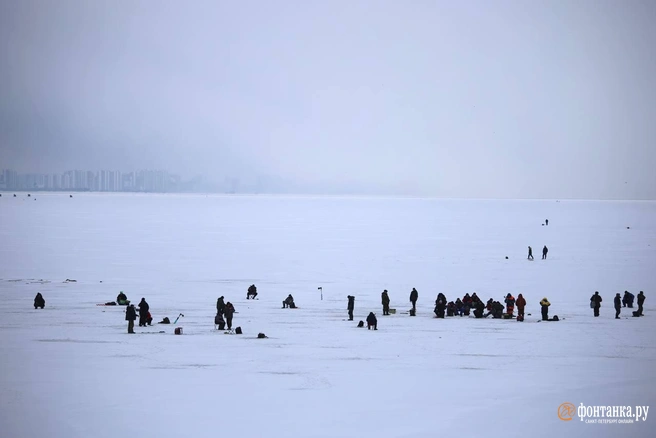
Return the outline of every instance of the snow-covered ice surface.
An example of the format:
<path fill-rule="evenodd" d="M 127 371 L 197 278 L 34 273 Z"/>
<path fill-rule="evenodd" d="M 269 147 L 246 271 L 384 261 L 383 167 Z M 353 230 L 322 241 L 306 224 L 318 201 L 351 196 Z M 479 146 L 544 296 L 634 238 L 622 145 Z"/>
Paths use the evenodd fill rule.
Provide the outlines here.
<path fill-rule="evenodd" d="M 1 436 L 6 437 L 362 437 L 509 436 L 652 437 L 656 412 L 650 412 L 646 422 L 610 425 L 558 420 L 559 404 L 655 406 L 656 202 L 510 201 L 115 194 L 16 194 L 4 193 L 0 199 Z M 526 321 L 433 317 L 434 299 L 441 291 L 451 300 L 475 291 L 485 300 L 522 292 L 528 301 Z M 114 300 L 121 289 L 135 303 L 145 296 L 156 321 L 182 313 L 183 336 L 173 335 L 174 326 L 154 325 L 128 336 L 122 307 L 102 307 L 95 304 Z M 621 320 L 614 320 L 613 295 L 624 290 L 646 292 L 645 318 L 632 318 L 625 308 Z M 234 325 L 243 327 L 244 335 L 229 335 L 214 330 L 215 303 L 220 294 L 236 306 Z M 547 296 L 561 322 L 539 322 L 539 299 Z M 598 289 L 604 298 L 600 318 L 593 318 L 588 297 Z M 381 316 L 380 293 L 387 288 L 397 315 Z M 379 331 L 355 328 L 371 310 L 378 315 Z M 406 314 L 411 287 L 419 290 L 418 313 L 414 318 Z M 347 322 L 346 295 L 356 295 L 355 322 Z M 46 309 L 36 311 L 31 304 L 37 291 L 45 295 Z M 299 309 L 281 309 L 281 300 L 293 293 Z M 260 300 L 246 301 L 246 288 L 255 282 Z M 535 261 L 526 261 L 526 246 L 533 246 Z M 549 246 L 548 261 L 540 260 L 542 245 Z M 255 338 L 262 331 L 269 339 Z"/>

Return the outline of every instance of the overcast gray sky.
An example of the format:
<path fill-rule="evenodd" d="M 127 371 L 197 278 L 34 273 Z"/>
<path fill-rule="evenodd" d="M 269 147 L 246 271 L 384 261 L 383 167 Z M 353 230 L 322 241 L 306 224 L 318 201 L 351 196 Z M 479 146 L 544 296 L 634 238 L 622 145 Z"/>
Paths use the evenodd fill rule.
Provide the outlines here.
<path fill-rule="evenodd" d="M 298 184 L 349 185 L 394 194 L 458 197 L 585 198 L 656 199 L 656 1 L 530 1 L 249 0 L 245 1 L 50 1 L 0 0 L 0 166 L 26 172 L 57 172 L 78 168 L 84 170 L 162 168 L 185 175 L 203 174 L 220 182 L 226 176 L 278 174 Z"/>

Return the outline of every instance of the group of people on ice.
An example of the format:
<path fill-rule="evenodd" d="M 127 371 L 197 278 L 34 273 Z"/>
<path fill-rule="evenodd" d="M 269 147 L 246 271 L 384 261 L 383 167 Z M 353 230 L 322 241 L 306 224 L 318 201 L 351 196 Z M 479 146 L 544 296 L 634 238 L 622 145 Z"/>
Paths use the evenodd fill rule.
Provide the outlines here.
<path fill-rule="evenodd" d="M 624 307 L 633 308 L 633 304 L 635 296 L 629 292 L 625 291 L 623 298 L 620 293 L 616 293 L 614 300 L 614 307 L 616 312 L 615 319 L 620 319 L 621 309 Z M 590 297 L 590 306 L 593 310 L 595 318 L 599 316 L 599 311 L 603 300 L 598 291 L 597 291 Z M 644 291 L 640 291 L 637 298 L 638 310 L 631 313 L 635 317 L 644 316 L 643 311 L 643 306 L 645 299 Z"/>

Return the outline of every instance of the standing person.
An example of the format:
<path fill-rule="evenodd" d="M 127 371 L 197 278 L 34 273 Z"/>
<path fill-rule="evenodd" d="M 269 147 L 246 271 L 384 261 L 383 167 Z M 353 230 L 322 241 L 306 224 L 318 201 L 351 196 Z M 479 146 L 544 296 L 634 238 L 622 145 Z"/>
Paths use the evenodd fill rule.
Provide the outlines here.
<path fill-rule="evenodd" d="M 526 305 L 526 301 L 521 293 L 520 293 L 517 298 L 516 303 L 518 310 L 518 316 L 524 317 L 524 310 Z"/>
<path fill-rule="evenodd" d="M 39 308 L 44 309 L 45 305 L 45 300 L 42 295 L 41 293 L 37 293 L 37 294 L 34 299 L 34 307 L 35 309 Z"/>
<path fill-rule="evenodd" d="M 235 311 L 235 309 L 231 302 L 226 302 L 224 310 L 225 318 L 228 330 L 231 330 L 232 324 L 233 315 Z"/>
<path fill-rule="evenodd" d="M 220 296 L 217 300 L 216 309 L 217 307 L 217 313 L 223 315 L 224 313 L 225 307 L 224 296 Z"/>
<path fill-rule="evenodd" d="M 516 303 L 515 297 L 511 295 L 513 294 L 508 293 L 505 299 L 506 307 L 506 312 L 507 314 L 512 316 L 514 312 L 514 307 Z"/>
<path fill-rule="evenodd" d="M 528 246 L 528 255 L 527 259 L 532 260 L 533 260 L 532 249 L 532 247 L 530 246 Z"/>
<path fill-rule="evenodd" d="M 134 320 L 135 322 L 137 316 L 136 314 L 136 310 L 133 304 L 131 304 L 127 307 L 126 312 L 126 316 L 125 318 L 128 322 L 128 333 L 130 334 L 134 334 Z"/>
<path fill-rule="evenodd" d="M 381 300 L 383 308 L 383 315 L 389 315 L 389 309 L 390 299 L 388 295 L 388 291 L 384 290 L 381 295 Z"/>
<path fill-rule="evenodd" d="M 418 297 L 418 291 L 414 288 L 413 288 L 410 294 L 410 301 L 412 304 L 412 313 L 414 317 L 414 315 L 416 311 L 416 304 Z"/>
<path fill-rule="evenodd" d="M 542 318 L 543 321 L 548 320 L 548 311 L 550 304 L 547 298 L 545 297 L 540 301 Z"/>
<path fill-rule="evenodd" d="M 374 313 L 372 312 L 371 311 L 367 318 L 367 325 L 368 329 L 371 329 L 373 326 L 373 330 L 377 330 L 377 319 Z"/>
<path fill-rule="evenodd" d="M 615 319 L 621 319 L 619 316 L 621 312 L 622 303 L 621 302 L 621 297 L 620 293 L 616 293 L 616 295 L 614 299 L 614 305 L 616 312 Z"/>
<path fill-rule="evenodd" d="M 146 303 L 145 298 L 142 297 L 141 301 L 140 301 L 138 309 L 139 311 L 139 326 L 146 326 L 148 322 L 149 316 L 149 306 L 147 302 Z"/>
<path fill-rule="evenodd" d="M 638 315 L 639 316 L 643 316 L 643 305 L 645 300 L 645 296 L 643 292 L 644 291 L 640 291 L 637 297 L 638 311 L 637 309 Z"/>
<path fill-rule="evenodd" d="M 598 291 L 595 291 L 595 293 L 590 299 L 593 306 L 594 312 L 594 316 L 597 317 L 599 316 L 599 311 L 602 300 L 603 301 L 601 296 L 600 296 Z"/>
<path fill-rule="evenodd" d="M 351 321 L 353 320 L 354 302 L 355 297 L 350 295 L 347 296 L 348 300 L 348 304 L 347 307 L 349 319 L 347 320 Z"/>
<path fill-rule="evenodd" d="M 547 258 L 548 249 L 545 244 L 544 248 L 543 246 L 542 254 L 542 258 L 543 260 Z"/>
<path fill-rule="evenodd" d="M 547 220 L 546 218 L 545 223 L 548 227 L 549 222 L 548 218 Z"/>

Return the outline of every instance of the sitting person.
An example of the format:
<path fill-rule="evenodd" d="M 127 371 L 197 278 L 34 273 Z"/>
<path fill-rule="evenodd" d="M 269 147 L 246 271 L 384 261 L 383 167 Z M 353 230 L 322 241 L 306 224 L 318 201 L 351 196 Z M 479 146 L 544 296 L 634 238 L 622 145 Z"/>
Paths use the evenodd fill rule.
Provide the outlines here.
<path fill-rule="evenodd" d="M 485 305 L 482 301 L 478 300 L 475 304 L 474 316 L 477 318 L 483 318 L 484 316 Z"/>
<path fill-rule="evenodd" d="M 117 297 L 116 302 L 119 305 L 129 305 L 130 301 L 128 300 L 126 295 L 122 292 L 121 290 Z"/>
<path fill-rule="evenodd" d="M 447 306 L 446 299 L 442 297 L 444 297 L 444 295 L 440 294 L 435 302 L 436 304 L 434 311 L 434 314 L 435 312 L 437 318 L 444 318 L 445 316 L 446 304 Z"/>
<path fill-rule="evenodd" d="M 455 315 L 456 311 L 455 305 L 453 302 L 449 302 L 447 305 L 447 310 L 446 308 L 447 316 L 452 317 Z"/>
<path fill-rule="evenodd" d="M 372 312 L 371 311 L 367 318 L 367 325 L 368 329 L 371 329 L 373 327 L 374 330 L 377 330 L 377 320 L 375 314 Z"/>
<path fill-rule="evenodd" d="M 218 326 L 218 330 L 224 330 L 225 328 L 225 324 L 226 324 L 222 314 L 221 313 L 217 313 L 217 314 L 215 317 L 214 323 Z"/>
<path fill-rule="evenodd" d="M 458 298 L 455 303 L 455 313 L 460 316 L 463 316 L 464 312 L 464 303 Z"/>
<path fill-rule="evenodd" d="M 294 301 L 294 300 L 291 294 L 289 294 L 287 298 L 282 302 L 283 306 L 283 308 L 289 307 L 290 308 L 296 308 Z"/>
<path fill-rule="evenodd" d="M 255 299 L 255 298 L 257 295 L 257 289 L 255 285 L 253 284 L 248 288 L 247 293 L 247 299 Z"/>
<path fill-rule="evenodd" d="M 39 308 L 44 309 L 45 305 L 45 300 L 42 295 L 41 293 L 37 293 L 36 297 L 34 299 L 34 307 L 35 309 Z"/>

